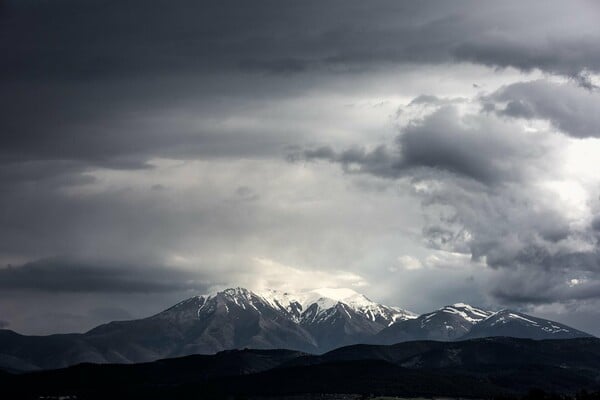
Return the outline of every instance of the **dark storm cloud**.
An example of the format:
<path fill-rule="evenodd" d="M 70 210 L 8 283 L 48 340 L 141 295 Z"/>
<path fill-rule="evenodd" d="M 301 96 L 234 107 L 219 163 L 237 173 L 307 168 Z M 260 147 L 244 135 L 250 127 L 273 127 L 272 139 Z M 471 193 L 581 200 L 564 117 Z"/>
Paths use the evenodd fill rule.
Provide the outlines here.
<path fill-rule="evenodd" d="M 322 66 L 353 68 L 380 62 L 442 62 L 462 60 L 502 67 L 512 66 L 523 69 L 538 68 L 553 72 L 576 73 L 584 69 L 598 70 L 600 63 L 597 27 L 593 23 L 599 7 L 589 2 L 571 2 L 568 7 L 563 2 L 505 2 L 493 5 L 472 1 L 445 3 L 430 1 L 417 2 L 385 0 L 367 4 L 359 1 L 304 2 L 300 4 L 275 1 L 165 1 L 79 1 L 63 0 L 51 2 L 7 2 L 2 13 L 2 49 L 9 56 L 0 69 L 6 76 L 17 79 L 25 77 L 37 78 L 82 79 L 96 76 L 115 76 L 176 71 L 180 73 L 228 69 L 257 70 L 291 73 Z M 551 35 L 556 23 L 562 27 L 561 35 Z"/>
<path fill-rule="evenodd" d="M 404 167 L 397 154 L 385 146 L 380 146 L 375 149 L 370 151 L 363 148 L 356 148 L 348 149 L 338 153 L 330 147 L 326 146 L 304 151 L 300 154 L 293 153 L 289 158 L 292 161 L 301 159 L 312 160 L 318 160 L 322 159 L 341 164 L 346 172 L 355 173 L 366 173 L 378 176 L 391 178 L 399 176 Z"/>
<path fill-rule="evenodd" d="M 216 83 L 190 82 L 185 83 L 181 81 L 163 83 L 137 81 L 121 82 L 72 83 L 41 85 L 19 83 L 7 84 L 0 95 L 4 118 L 0 121 L 1 137 L 4 144 L 0 150 L 0 167 L 9 168 L 20 163 L 27 163 L 24 168 L 34 170 L 35 162 L 46 163 L 39 173 L 49 175 L 54 169 L 58 174 L 64 169 L 75 171 L 91 168 L 138 169 L 150 168 L 146 160 L 155 157 L 193 158 L 198 156 L 211 157 L 220 156 L 261 155 L 282 145 L 273 132 L 254 132 L 250 129 L 219 127 L 213 120 L 235 113 L 248 95 L 227 87 L 215 88 Z M 164 111 L 181 112 L 188 117 L 172 121 L 173 115 L 157 118 Z M 193 121 L 204 117 L 204 123 Z M 211 97 L 220 96 L 220 103 Z"/>
<path fill-rule="evenodd" d="M 92 183 L 95 179 L 90 175 L 86 175 L 84 172 L 92 167 L 81 162 L 71 161 L 41 161 L 36 161 L 20 162 L 16 161 L 0 163 L 0 187 L 14 189 L 15 187 L 40 183 L 57 187 Z"/>
<path fill-rule="evenodd" d="M 438 109 L 423 118 L 417 118 L 403 128 L 393 147 L 379 147 L 372 151 L 353 149 L 337 152 L 328 147 L 305 151 L 303 157 L 309 160 L 325 160 L 340 164 L 346 172 L 364 174 L 407 182 L 416 187 L 415 192 L 420 196 L 428 218 L 422 232 L 424 241 L 431 248 L 467 254 L 475 261 L 483 261 L 497 273 L 489 285 L 489 294 L 504 304 L 534 304 L 580 300 L 599 299 L 600 258 L 595 250 L 579 250 L 597 245 L 593 230 L 597 220 L 590 221 L 590 226 L 574 227 L 561 209 L 539 199 L 547 196 L 535 183 L 551 172 L 559 137 L 529 132 L 507 120 L 484 111 L 474 114 L 460 114 L 454 106 L 438 105 Z M 575 90 L 578 95 L 591 96 L 586 90 L 570 85 L 566 90 Z M 577 284 L 569 285 L 572 279 L 578 279 Z M 595 125 L 591 116 L 590 127 Z"/>
<path fill-rule="evenodd" d="M 593 220 L 591 226 L 594 231 L 600 232 L 600 216 L 596 216 Z"/>
<path fill-rule="evenodd" d="M 572 3 L 546 2 L 524 6 L 516 2 L 496 5 L 465 1 L 451 3 L 386 1 L 369 4 L 360 1 L 304 2 L 300 4 L 276 1 L 140 1 L 85 1 L 62 0 L 51 2 L 7 1 L 0 15 L 0 49 L 4 55 L 0 67 L 0 108 L 4 114 L 0 124 L 0 163 L 20 161 L 75 161 L 79 167 L 148 168 L 147 160 L 154 157 L 188 158 L 218 156 L 271 155 L 290 143 L 273 132 L 243 132 L 198 124 L 161 125 L 160 121 L 147 121 L 158 110 L 175 108 L 186 99 L 196 99 L 189 112 L 214 119 L 213 111 L 235 113 L 236 107 L 215 104 L 225 98 L 250 98 L 273 95 L 279 85 L 247 85 L 258 72 L 285 74 L 350 73 L 392 64 L 445 63 L 467 60 L 500 67 L 513 66 L 524 69 L 539 68 L 552 72 L 572 74 L 600 68 L 600 36 L 594 16 L 599 7 L 583 2 Z M 559 20 L 562 34 L 559 38 L 548 37 L 546 21 Z M 542 22 L 530 25 L 532 19 Z"/>
<path fill-rule="evenodd" d="M 521 171 L 512 164 L 511 160 L 519 158 L 530 150 L 523 146 L 527 142 L 527 138 L 511 139 L 503 135 L 505 127 L 495 121 L 478 120 L 470 121 L 462 121 L 454 107 L 444 107 L 422 121 L 409 125 L 398 139 L 403 157 L 403 162 L 410 167 L 425 167 L 445 170 L 469 177 L 486 184 L 494 183 L 500 180 L 510 180 L 518 178 Z"/>
<path fill-rule="evenodd" d="M 580 138 L 593 137 L 600 137 L 600 116 L 597 111 L 600 106 L 600 92 L 596 90 L 587 90 L 568 83 L 561 84 L 548 82 L 547 80 L 536 80 L 538 81 L 516 83 L 502 88 L 488 96 L 483 100 L 489 102 L 486 108 L 495 110 L 498 114 L 516 118 L 548 120 L 558 129 L 569 135 Z"/>
<path fill-rule="evenodd" d="M 526 71 L 537 69 L 572 77 L 584 87 L 589 87 L 589 82 L 586 78 L 586 70 L 598 71 L 600 64 L 600 58 L 598 54 L 599 46 L 596 38 L 592 37 L 563 38 L 559 37 L 535 38 L 524 39 L 503 32 L 502 34 L 486 32 L 482 36 L 465 43 L 458 45 L 454 53 L 457 58 L 463 60 L 495 67 L 514 67 Z M 599 12 L 593 6 L 592 11 Z"/>
<path fill-rule="evenodd" d="M 104 319 L 126 317 L 119 309 L 98 309 L 96 304 L 63 317 L 17 321 L 23 307 L 15 292 L 28 292 L 32 309 L 50 293 L 74 296 L 56 307 L 63 309 L 84 293 L 120 295 L 130 292 L 157 292 L 174 297 L 184 290 L 203 291 L 196 276 L 161 265 L 181 254 L 184 264 L 210 274 L 211 282 L 231 282 L 233 274 L 246 269 L 246 256 L 268 256 L 279 248 L 290 263 L 324 265 L 324 259 L 296 257 L 297 253 L 330 252 L 333 247 L 301 222 L 329 221 L 333 214 L 311 195 L 299 205 L 271 193 L 278 180 L 258 190 L 247 180 L 245 163 L 230 171 L 225 166 L 248 159 L 280 159 L 286 148 L 320 142 L 314 131 L 328 130 L 309 118 L 331 111 L 320 109 L 299 118 L 276 108 L 281 99 L 306 102 L 295 107 L 320 108 L 321 97 L 336 96 L 361 77 L 404 68 L 420 71 L 439 64 L 452 75 L 468 63 L 563 75 L 582 87 L 594 90 L 591 75 L 600 70 L 599 8 L 596 3 L 551 1 L 484 3 L 477 1 L 306 1 L 89 0 L 21 1 L 2 1 L 0 26 L 0 255 L 8 260 L 42 260 L 0 271 L 0 291 L 15 297 L 12 314 L 5 317 L 15 326 L 54 326 L 90 326 Z M 573 273 L 594 275 L 593 254 L 577 255 L 564 243 L 591 234 L 573 229 L 559 211 L 536 205 L 540 195 L 525 184 L 548 167 L 539 160 L 548 152 L 543 141 L 512 126 L 515 118 L 542 118 L 575 137 L 597 136 L 594 91 L 588 104 L 575 85 L 560 87 L 506 87 L 488 98 L 488 113 L 461 118 L 454 107 L 464 99 L 436 96 L 437 77 L 431 76 L 431 87 L 411 105 L 441 109 L 408 125 L 394 143 L 367 147 L 334 142 L 300 154 L 301 159 L 325 159 L 342 165 L 346 172 L 422 184 L 426 191 L 418 193 L 426 210 L 434 210 L 422 234 L 430 247 L 466 252 L 500 270 L 519 264 L 556 272 L 568 257 Z M 223 165 L 195 164 L 183 172 L 159 167 L 159 159 L 223 161 Z M 289 179 L 290 188 L 277 190 L 294 196 L 305 181 Z M 342 251 L 325 260 L 353 258 Z M 113 262 L 77 261 L 78 254 L 86 261 L 115 257 Z M 526 286 L 522 297 L 543 289 Z M 221 265 L 237 265 L 226 272 L 211 264 Z M 335 137 L 346 137 L 341 121 Z M 359 221 L 362 236 L 370 223 Z M 47 259 L 55 254 L 66 254 L 65 259 Z M 345 227 L 344 236 L 359 231 Z"/>
<path fill-rule="evenodd" d="M 574 254 L 561 257 L 566 263 L 562 265 L 562 270 L 551 273 L 547 270 L 531 268 L 517 268 L 513 270 L 504 270 L 494 276 L 494 280 L 491 286 L 491 294 L 505 304 L 543 304 L 561 302 L 568 304 L 579 301 L 583 302 L 596 300 L 600 298 L 600 280 L 598 276 L 599 254 Z M 589 271 L 582 271 L 569 264 L 568 259 L 572 257 L 577 259 L 584 258 L 589 260 L 594 264 L 596 275 Z"/>
<path fill-rule="evenodd" d="M 73 260 L 66 258 L 50 258 L 24 264 L 20 266 L 10 266 L 0 269 L 0 290 L 12 290 L 17 291 L 26 290 L 57 293 L 70 292 L 91 293 L 95 292 L 114 293 L 155 293 L 191 290 L 202 292 L 206 287 L 203 283 L 194 279 L 194 275 L 172 268 L 161 267 L 124 265 L 123 263 L 115 262 L 94 263 L 90 262 Z"/>
<path fill-rule="evenodd" d="M 536 138 L 520 137 L 507 137 L 504 130 L 506 126 L 499 121 L 477 117 L 470 120 L 461 120 L 456 108 L 452 106 L 444 106 L 422 120 L 415 121 L 407 126 L 397 138 L 395 147 L 380 146 L 370 151 L 358 147 L 338 152 L 327 146 L 309 150 L 290 156 L 292 160 L 299 158 L 310 160 L 323 159 L 341 164 L 347 172 L 364 173 L 386 178 L 401 178 L 422 169 L 443 171 L 463 177 L 469 178 L 486 185 L 519 179 L 522 173 L 520 166 L 512 162 L 526 156 L 536 157 L 541 154 L 532 147 Z"/>

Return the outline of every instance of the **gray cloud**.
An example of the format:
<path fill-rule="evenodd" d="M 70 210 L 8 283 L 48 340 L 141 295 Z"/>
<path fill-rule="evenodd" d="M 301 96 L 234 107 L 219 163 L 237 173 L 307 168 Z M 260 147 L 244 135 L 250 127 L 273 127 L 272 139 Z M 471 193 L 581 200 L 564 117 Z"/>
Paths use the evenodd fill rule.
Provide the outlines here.
<path fill-rule="evenodd" d="M 598 231 L 600 232 L 600 216 L 596 216 L 593 220 L 591 226 L 593 230 Z"/>
<path fill-rule="evenodd" d="M 553 37 L 549 38 L 535 37 L 542 32 L 537 32 L 527 40 L 522 40 L 505 32 L 501 34 L 485 32 L 483 36 L 466 43 L 458 45 L 455 52 L 456 57 L 463 60 L 498 67 L 513 67 L 527 71 L 534 69 L 539 69 L 554 73 L 558 73 L 575 78 L 583 86 L 589 86 L 589 82 L 585 78 L 586 69 L 597 71 L 600 62 L 600 58 L 596 55 L 598 50 L 598 42 L 590 37 L 586 38 L 582 36 L 575 38 Z"/>
<path fill-rule="evenodd" d="M 475 261 L 481 261 L 497 271 L 487 285 L 488 293 L 497 301 L 506 304 L 538 304 L 600 298 L 597 282 L 600 278 L 600 258 L 595 250 L 583 250 L 597 245 L 593 231 L 596 221 L 590 221 L 590 225 L 575 227 L 558 204 L 539 200 L 548 195 L 536 184 L 537 180 L 556 179 L 552 166 L 557 160 L 559 149 L 566 139 L 544 133 L 526 132 L 521 126 L 500 119 L 484 110 L 480 113 L 461 115 L 454 106 L 439 105 L 437 111 L 408 123 L 397 138 L 394 147 L 379 147 L 370 152 L 353 149 L 337 152 L 327 147 L 306 151 L 303 156 L 309 160 L 324 160 L 341 164 L 345 171 L 405 182 L 421 199 L 427 220 L 422 231 L 425 242 L 430 248 L 467 254 Z M 567 89 L 586 95 L 586 90 L 571 86 Z M 536 81 L 535 86 L 546 85 Z"/>
<path fill-rule="evenodd" d="M 537 143 L 536 136 L 506 135 L 506 129 L 517 129 L 498 120 L 481 117 L 461 118 L 454 106 L 443 106 L 422 120 L 417 120 L 409 124 L 397 138 L 395 147 L 381 145 L 370 151 L 358 147 L 338 152 L 329 147 L 306 150 L 300 154 L 291 154 L 290 160 L 302 159 L 313 160 L 323 159 L 341 164 L 348 173 L 365 173 L 387 178 L 401 178 L 416 173 L 423 169 L 442 171 L 472 179 L 485 185 L 511 181 L 520 179 L 525 172 L 518 161 L 525 157 L 540 158 L 544 152 L 544 144 Z"/>
<path fill-rule="evenodd" d="M 90 167 L 148 168 L 148 160 L 155 157 L 186 158 L 224 156 L 265 156 L 302 140 L 281 137 L 277 131 L 228 128 L 214 121 L 243 109 L 243 98 L 273 97 L 278 91 L 303 89 L 310 77 L 333 74 L 350 74 L 391 65 L 440 64 L 458 61 L 471 61 L 497 67 L 535 68 L 585 78 L 585 71 L 599 71 L 600 35 L 596 25 L 598 8 L 585 2 L 530 4 L 504 2 L 500 5 L 485 5 L 467 0 L 455 3 L 384 1 L 368 6 L 360 2 L 310 2 L 300 7 L 269 0 L 251 5 L 239 0 L 225 3 L 187 0 L 148 2 L 136 0 L 125 2 L 63 0 L 51 3 L 7 1 L 0 14 L 0 48 L 5 56 L 0 68 L 2 104 L 0 168 L 12 168 L 13 163 L 56 163 L 43 173 L 67 167 L 80 172 Z M 203 123 L 166 123 L 150 118 L 161 111 L 183 106 Z M 267 82 L 261 73 L 298 74 L 305 78 L 292 84 Z M 560 21 L 561 35 L 555 38 L 547 35 L 556 20 Z M 527 22 L 533 19 L 541 23 L 533 25 Z"/>
<path fill-rule="evenodd" d="M 40 260 L 15 267 L 8 267 L 0 269 L 0 290 L 27 290 L 47 292 L 76 292 L 87 293 L 91 292 L 118 293 L 155 293 L 192 290 L 201 292 L 206 289 L 206 285 L 200 281 L 193 279 L 194 275 L 176 269 L 160 267 L 123 265 L 113 262 L 96 263 L 58 258 Z"/>
<path fill-rule="evenodd" d="M 409 104 L 409 106 L 425 104 L 432 105 L 442 106 L 443 105 L 449 105 L 457 103 L 461 103 L 468 102 L 468 99 L 464 98 L 442 98 L 432 95 L 420 95 L 413 99 Z"/>
<path fill-rule="evenodd" d="M 600 92 L 593 90 L 586 90 L 569 83 L 560 84 L 552 83 L 545 80 L 536 80 L 538 81 L 516 83 L 502 88 L 483 99 L 500 115 L 517 118 L 548 120 L 558 129 L 569 135 L 580 138 L 593 137 L 600 137 L 600 117 L 596 111 L 600 105 Z"/>
<path fill-rule="evenodd" d="M 275 72 L 300 72 L 312 67 L 331 66 L 345 70 L 382 62 L 446 62 L 458 59 L 502 67 L 512 66 L 523 69 L 539 68 L 553 72 L 576 73 L 583 69 L 598 70 L 598 29 L 594 23 L 598 13 L 597 6 L 584 1 L 570 3 L 568 7 L 561 2 L 535 2 L 524 5 L 515 1 L 492 5 L 469 0 L 444 4 L 433 2 L 380 1 L 368 6 L 358 1 L 321 3 L 312 1 L 299 7 L 270 0 L 251 5 L 242 1 L 220 2 L 179 0 L 175 2 L 160 1 L 149 4 L 140 1 L 116 2 L 80 2 L 64 0 L 51 3 L 8 2 L 2 11 L 4 40 L 0 45 L 12 55 L 2 67 L 2 73 L 10 77 L 80 79 L 92 76 L 114 76 L 150 74 L 176 70 L 182 73 L 228 69 L 259 69 Z M 556 24 L 561 27 L 561 35 L 549 35 L 547 31 L 555 29 Z M 19 36 L 18 48 L 9 40 Z M 539 23 L 529 24 L 532 17 Z"/>
<path fill-rule="evenodd" d="M 532 304 L 534 305 L 560 303 L 571 305 L 580 302 L 584 304 L 589 301 L 597 301 L 600 297 L 600 282 L 598 275 L 599 256 L 596 252 L 586 254 L 573 254 L 560 257 L 562 262 L 560 270 L 552 272 L 548 270 L 517 268 L 513 270 L 504 270 L 494 276 L 494 281 L 491 287 L 491 294 L 505 304 L 514 305 Z M 577 259 L 584 258 L 591 263 L 584 266 L 591 267 L 596 271 L 582 271 L 582 266 L 573 265 L 572 258 Z"/>
<path fill-rule="evenodd" d="M 585 216 L 576 222 L 535 184 L 556 174 L 565 137 L 548 132 L 526 132 L 522 119 L 543 119 L 573 138 L 597 138 L 595 75 L 600 69 L 599 6 L 587 1 L 502 2 L 494 4 L 475 1 L 311 1 L 295 4 L 272 0 L 255 2 L 104 0 L 59 0 L 50 2 L 4 1 L 0 10 L 0 142 L 0 259 L 21 266 L 0 270 L 0 295 L 13 329 L 42 333 L 88 328 L 107 319 L 144 316 L 211 285 L 285 283 L 290 275 L 316 270 L 330 278 L 343 269 L 352 282 L 368 282 L 364 292 L 419 308 L 455 301 L 470 288 L 467 301 L 484 301 L 487 293 L 504 302 L 592 301 L 597 257 L 590 249 L 599 240 L 597 221 Z M 457 273 L 452 262 L 433 272 L 425 268 L 411 279 L 399 273 L 392 278 L 387 267 L 404 253 L 425 260 L 432 248 L 471 255 L 473 266 L 486 261 L 491 268 Z M 308 149 L 295 155 L 304 160 L 329 160 L 347 172 L 344 180 L 335 165 L 286 163 L 280 158 L 291 149 Z M 513 83 L 527 78 L 525 73 L 568 76 L 569 84 L 559 85 L 545 81 Z M 443 276 L 430 300 L 414 304 L 435 276 Z M 518 291 L 502 290 L 520 276 L 541 284 L 520 286 Z M 485 273 L 514 273 L 484 284 Z M 411 120 L 397 137 L 393 126 L 405 117 Z M 546 273 L 553 279 L 534 279 L 522 271 Z M 481 100 L 484 113 L 463 112 Z M 597 216 L 593 188 L 585 187 Z M 270 268 L 255 265 L 256 259 L 271 260 Z M 571 288 L 565 282 L 579 278 L 584 282 Z"/>

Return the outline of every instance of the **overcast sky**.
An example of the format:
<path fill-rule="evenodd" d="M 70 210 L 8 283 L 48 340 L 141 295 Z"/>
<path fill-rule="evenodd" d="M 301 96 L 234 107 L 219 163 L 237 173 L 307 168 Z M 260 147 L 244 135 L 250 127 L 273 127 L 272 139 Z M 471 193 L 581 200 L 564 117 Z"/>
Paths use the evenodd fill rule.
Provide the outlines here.
<path fill-rule="evenodd" d="M 422 312 L 460 301 L 494 309 L 508 306 L 600 335 L 600 3 L 593 1 L 341 1 L 55 0 L 1 1 L 0 7 L 0 327 L 36 334 L 82 331 L 109 320 L 145 317 L 190 296 L 232 286 L 297 290 L 324 286 L 353 288 L 380 302 Z"/>

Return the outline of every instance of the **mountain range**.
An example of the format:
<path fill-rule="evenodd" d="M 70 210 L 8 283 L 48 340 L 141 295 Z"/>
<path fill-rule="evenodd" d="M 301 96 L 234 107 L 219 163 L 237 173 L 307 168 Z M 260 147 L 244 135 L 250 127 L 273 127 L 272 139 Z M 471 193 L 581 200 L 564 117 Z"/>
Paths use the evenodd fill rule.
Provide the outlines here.
<path fill-rule="evenodd" d="M 258 293 L 242 288 L 231 288 L 211 294 L 189 298 L 160 313 L 144 319 L 110 322 L 81 334 L 61 334 L 45 336 L 25 336 L 9 330 L 0 330 L 0 370 L 19 371 L 59 368 L 84 362 L 103 363 L 136 363 L 195 354 L 213 354 L 223 350 L 244 348 L 263 349 L 288 349 L 311 353 L 322 353 L 335 348 L 358 343 L 387 344 L 419 340 L 451 341 L 496 336 L 537 339 L 567 339 L 591 336 L 586 333 L 556 322 L 533 317 L 512 310 L 488 311 L 462 303 L 446 306 L 429 313 L 418 315 L 403 309 L 379 304 L 350 289 L 320 289 L 298 293 L 270 290 Z"/>
<path fill-rule="evenodd" d="M 492 398 L 513 399 L 535 388 L 558 394 L 600 390 L 600 338 L 584 338 L 561 340 L 537 340 L 496 337 L 451 342 L 429 341 L 406 342 L 393 345 L 356 345 L 339 348 L 321 355 L 312 355 L 292 350 L 230 350 L 211 355 L 196 355 L 136 364 L 80 364 L 69 368 L 17 374 L 0 373 L 0 385 L 3 394 L 13 399 L 66 398 L 89 399 L 236 399 L 364 399 L 382 395 L 409 398 Z M 559 400 L 565 397 L 554 396 L 549 398 Z"/>

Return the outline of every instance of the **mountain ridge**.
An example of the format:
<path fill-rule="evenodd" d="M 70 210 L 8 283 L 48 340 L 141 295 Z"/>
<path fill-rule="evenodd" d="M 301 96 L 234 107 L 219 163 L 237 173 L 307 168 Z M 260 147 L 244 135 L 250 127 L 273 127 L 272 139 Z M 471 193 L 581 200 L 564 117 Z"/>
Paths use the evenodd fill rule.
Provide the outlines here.
<path fill-rule="evenodd" d="M 212 354 L 225 350 L 240 348 L 269 349 L 287 349 L 309 353 L 323 353 L 335 348 L 359 343 L 388 344 L 418 340 L 454 341 L 469 338 L 496 336 L 511 336 L 537 339 L 587 337 L 591 335 L 559 323 L 508 310 L 492 312 L 462 303 L 456 303 L 419 316 L 400 308 L 381 305 L 350 289 L 320 289 L 298 293 L 271 290 L 261 293 L 238 287 L 227 289 L 208 295 L 195 296 L 182 301 L 161 312 L 146 318 L 127 321 L 114 321 L 96 327 L 82 334 L 72 334 L 41 336 L 24 336 L 8 330 L 0 330 L 0 370 L 32 370 L 64 367 L 83 362 L 106 363 L 135 363 L 194 354 Z"/>
<path fill-rule="evenodd" d="M 121 398 L 220 398 L 227 399 L 257 395 L 282 397 L 286 395 L 315 394 L 320 398 L 323 393 L 335 393 L 430 398 L 436 397 L 463 398 L 510 398 L 516 394 L 524 394 L 534 388 L 556 393 L 572 393 L 578 390 L 600 390 L 600 338 L 538 340 L 496 337 L 451 342 L 421 341 L 391 345 L 356 345 L 340 348 L 321 355 L 314 355 L 286 350 L 230 350 L 211 355 L 195 355 L 132 365 L 104 364 L 82 364 L 62 369 L 21 374 L 0 374 L 3 393 L 10 393 L 12 398 L 54 398 L 68 393 L 82 399 Z"/>

